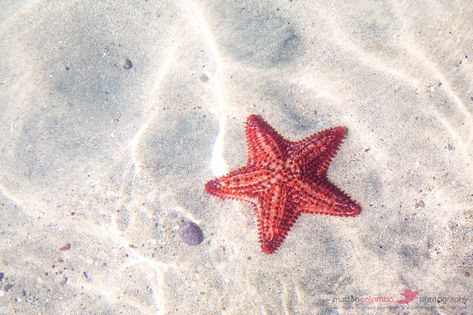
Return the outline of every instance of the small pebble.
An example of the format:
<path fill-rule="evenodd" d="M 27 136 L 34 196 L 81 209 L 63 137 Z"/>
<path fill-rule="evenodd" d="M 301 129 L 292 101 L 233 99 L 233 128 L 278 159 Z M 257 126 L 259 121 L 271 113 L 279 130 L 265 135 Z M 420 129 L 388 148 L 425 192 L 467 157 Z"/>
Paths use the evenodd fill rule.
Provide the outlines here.
<path fill-rule="evenodd" d="M 0 272 L 0 283 L 2 281 L 4 277 L 4 273 L 2 272 Z"/>
<path fill-rule="evenodd" d="M 418 200 L 420 201 L 416 201 L 415 206 L 415 208 L 420 208 L 418 207 L 423 208 L 425 207 L 425 202 L 422 200 Z"/>
<path fill-rule="evenodd" d="M 179 228 L 178 233 L 181 239 L 187 244 L 193 246 L 195 246 L 199 244 L 203 241 L 203 233 L 200 227 L 196 224 L 192 222 L 188 221 L 184 221 L 184 222 L 180 224 Z"/>
<path fill-rule="evenodd" d="M 6 292 L 10 291 L 13 287 L 13 285 L 11 284 L 7 284 L 4 289 Z"/>
<path fill-rule="evenodd" d="M 71 244 L 69 243 L 67 243 L 65 244 L 59 248 L 61 251 L 65 251 L 70 249 L 71 248 Z"/>
<path fill-rule="evenodd" d="M 68 280 L 68 278 L 64 276 L 62 280 L 61 279 L 60 283 L 63 287 L 67 282 Z"/>
<path fill-rule="evenodd" d="M 124 64 L 123 67 L 125 69 L 131 69 L 132 67 L 132 61 L 130 59 L 126 59 Z"/>
<path fill-rule="evenodd" d="M 83 272 L 84 277 L 86 278 L 88 282 L 92 282 L 93 281 L 92 277 L 89 272 L 85 271 L 87 272 Z"/>

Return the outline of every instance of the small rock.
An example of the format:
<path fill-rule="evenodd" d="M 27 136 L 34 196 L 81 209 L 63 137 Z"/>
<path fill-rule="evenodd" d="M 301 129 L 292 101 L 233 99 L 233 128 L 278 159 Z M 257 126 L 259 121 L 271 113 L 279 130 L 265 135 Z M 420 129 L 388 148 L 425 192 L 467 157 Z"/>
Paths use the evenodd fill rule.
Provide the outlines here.
<path fill-rule="evenodd" d="M 178 232 L 181 239 L 187 244 L 193 246 L 195 246 L 199 244 L 203 241 L 203 233 L 200 227 L 196 224 L 192 222 L 188 221 L 184 221 L 184 222 L 180 224 Z"/>
<path fill-rule="evenodd" d="M 66 284 L 68 280 L 68 279 L 65 275 L 60 282 L 60 283 L 62 286 L 66 285 Z"/>
<path fill-rule="evenodd" d="M 127 69 L 131 69 L 133 65 L 132 66 L 132 62 L 131 60 L 127 58 L 125 61 L 124 66 L 123 64 L 123 68 L 129 70 Z"/>
<path fill-rule="evenodd" d="M 59 248 L 61 251 L 65 251 L 70 249 L 71 248 L 71 244 L 69 243 L 67 243 L 65 244 Z"/>
<path fill-rule="evenodd" d="M 92 282 L 93 281 L 92 277 L 89 272 L 85 271 L 87 272 L 83 272 L 84 277 L 86 278 L 88 282 Z"/>
<path fill-rule="evenodd" d="M 417 201 L 416 200 L 415 207 L 416 208 L 420 208 L 418 207 L 423 208 L 425 207 L 425 202 L 421 199 Z"/>
<path fill-rule="evenodd" d="M 4 277 L 4 273 L 2 272 L 0 272 L 0 283 L 2 281 Z"/>

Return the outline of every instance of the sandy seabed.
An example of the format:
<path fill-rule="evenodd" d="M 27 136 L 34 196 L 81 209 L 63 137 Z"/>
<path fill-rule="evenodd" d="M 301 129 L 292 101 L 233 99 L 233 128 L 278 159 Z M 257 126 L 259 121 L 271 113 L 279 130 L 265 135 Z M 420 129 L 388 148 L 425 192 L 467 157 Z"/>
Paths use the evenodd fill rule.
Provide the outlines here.
<path fill-rule="evenodd" d="M 400 314 L 466 314 L 473 311 L 473 270 L 473 2 L 466 1 L 238 1 L 27 1 L 3 0 L 0 21 L 0 314 Z M 221 200 L 205 193 L 204 182 L 246 163 L 244 123 L 249 114 L 259 114 L 285 136 L 295 140 L 336 124 L 346 126 L 350 132 L 329 169 L 329 178 L 361 204 L 363 211 L 355 218 L 301 215 L 278 252 L 268 256 L 260 252 L 253 209 L 246 203 Z M 197 223 L 204 233 L 203 243 L 191 247 L 180 239 L 178 229 L 184 219 Z M 419 291 L 411 303 L 399 304 L 404 290 Z"/>

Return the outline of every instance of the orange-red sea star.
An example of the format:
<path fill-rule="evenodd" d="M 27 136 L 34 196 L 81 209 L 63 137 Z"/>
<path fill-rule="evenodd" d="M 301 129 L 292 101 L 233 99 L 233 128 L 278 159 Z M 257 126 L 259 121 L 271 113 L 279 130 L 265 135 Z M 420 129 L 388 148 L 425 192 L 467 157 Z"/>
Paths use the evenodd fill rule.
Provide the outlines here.
<path fill-rule="evenodd" d="M 251 115 L 247 118 L 246 127 L 246 134 L 248 149 L 248 161 L 246 166 L 237 169 L 224 176 L 210 181 L 205 184 L 205 190 L 209 193 L 222 198 L 236 199 L 251 202 L 255 207 L 261 250 L 268 254 L 273 253 L 282 243 L 286 235 L 301 213 L 308 213 L 341 216 L 355 216 L 360 213 L 361 207 L 327 179 L 326 173 L 330 163 L 346 133 L 345 127 L 334 127 L 309 136 L 299 141 L 290 141 L 285 139 L 280 135 L 259 116 Z"/>

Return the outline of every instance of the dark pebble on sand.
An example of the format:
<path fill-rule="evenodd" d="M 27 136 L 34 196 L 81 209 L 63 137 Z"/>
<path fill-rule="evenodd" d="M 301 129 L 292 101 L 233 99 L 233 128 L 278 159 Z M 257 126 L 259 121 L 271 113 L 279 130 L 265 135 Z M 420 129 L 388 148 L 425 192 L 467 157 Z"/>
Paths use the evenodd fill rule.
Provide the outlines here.
<path fill-rule="evenodd" d="M 2 272 L 0 272 L 0 283 L 2 281 L 4 277 L 4 273 Z"/>
<path fill-rule="evenodd" d="M 7 284 L 4 289 L 6 292 L 10 291 L 13 287 L 13 285 L 11 284 Z"/>
<path fill-rule="evenodd" d="M 86 278 L 88 282 L 92 282 L 93 280 L 93 279 L 90 273 L 86 271 L 84 272 L 83 273 L 84 277 Z"/>
<path fill-rule="evenodd" d="M 123 67 L 125 69 L 131 69 L 132 67 L 132 61 L 130 59 L 126 59 L 124 64 Z"/>
<path fill-rule="evenodd" d="M 181 239 L 187 244 L 193 246 L 200 244 L 203 240 L 203 233 L 200 227 L 196 224 L 192 222 L 188 221 L 184 221 L 184 222 L 180 224 L 178 232 Z"/>

